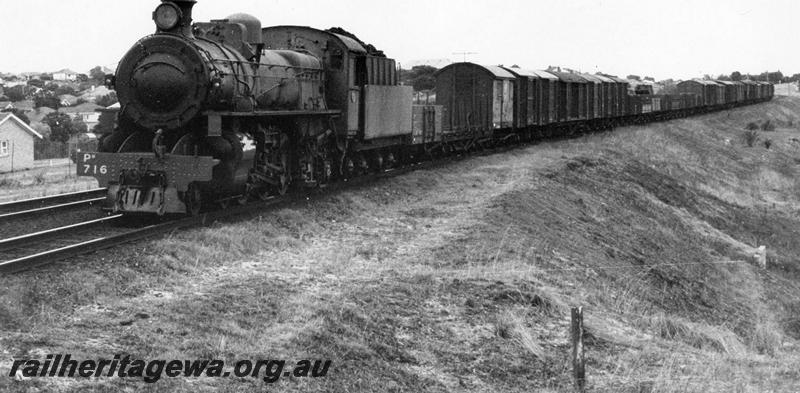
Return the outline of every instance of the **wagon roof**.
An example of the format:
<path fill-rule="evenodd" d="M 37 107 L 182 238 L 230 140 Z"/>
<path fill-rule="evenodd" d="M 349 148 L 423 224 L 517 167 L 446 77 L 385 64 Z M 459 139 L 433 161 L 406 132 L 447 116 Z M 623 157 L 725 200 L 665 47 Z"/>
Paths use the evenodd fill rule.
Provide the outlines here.
<path fill-rule="evenodd" d="M 594 75 L 581 73 L 579 75 L 588 81 L 595 83 L 601 83 L 604 81 L 603 80 Z"/>
<path fill-rule="evenodd" d="M 460 62 L 456 63 L 452 63 L 436 71 L 436 75 L 450 68 L 457 66 L 464 66 L 478 68 L 483 70 L 487 72 L 496 78 L 501 79 L 517 79 L 513 74 L 499 66 L 490 66 L 484 65 L 468 62 Z"/>
<path fill-rule="evenodd" d="M 499 66 L 485 66 L 477 65 L 484 68 L 495 76 L 495 77 L 500 78 L 515 79 L 514 75 Z"/>
<path fill-rule="evenodd" d="M 349 37 L 342 35 L 334 33 L 328 33 L 339 38 L 350 51 L 354 52 L 363 53 L 367 52 L 365 48 L 359 43 L 355 40 Z"/>
<path fill-rule="evenodd" d="M 559 78 L 545 71 L 534 70 L 514 68 L 510 68 L 502 67 L 513 74 L 534 78 L 547 79 L 552 80 L 556 80 Z"/>
<path fill-rule="evenodd" d="M 681 82 L 679 83 L 691 83 L 689 82 L 697 83 L 703 85 L 710 85 L 714 86 L 718 85 L 718 84 L 711 80 L 695 79 L 691 80 L 689 80 Z"/>
<path fill-rule="evenodd" d="M 736 84 L 731 81 L 715 80 L 713 81 L 719 84 L 726 85 L 732 85 Z"/>
<path fill-rule="evenodd" d="M 600 79 L 602 82 L 607 83 L 616 83 L 616 81 L 609 77 L 603 76 L 605 75 L 595 74 L 594 77 Z"/>
<path fill-rule="evenodd" d="M 612 80 L 613 81 L 624 84 L 629 84 L 629 82 L 625 79 L 621 78 L 611 75 L 600 75 Z"/>
<path fill-rule="evenodd" d="M 565 72 L 547 71 L 558 77 L 561 81 L 565 82 L 578 83 L 587 83 L 586 79 L 577 74 Z"/>
<path fill-rule="evenodd" d="M 755 81 L 749 80 L 742 80 L 741 83 L 748 85 L 756 85 L 757 83 Z"/>

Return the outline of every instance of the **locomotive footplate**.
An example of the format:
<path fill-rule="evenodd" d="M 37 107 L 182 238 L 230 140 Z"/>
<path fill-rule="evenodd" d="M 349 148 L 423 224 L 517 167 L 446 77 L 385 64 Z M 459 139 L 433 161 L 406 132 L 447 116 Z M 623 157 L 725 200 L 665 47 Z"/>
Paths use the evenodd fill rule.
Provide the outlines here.
<path fill-rule="evenodd" d="M 186 204 L 178 197 L 189 189 L 189 183 L 211 181 L 214 167 L 220 161 L 209 156 L 193 156 L 166 154 L 159 158 L 154 153 L 133 152 L 129 153 L 87 153 L 78 155 L 77 170 L 79 176 L 90 176 L 96 178 L 100 187 L 108 187 L 108 195 L 114 211 L 163 214 L 168 213 L 187 213 Z"/>

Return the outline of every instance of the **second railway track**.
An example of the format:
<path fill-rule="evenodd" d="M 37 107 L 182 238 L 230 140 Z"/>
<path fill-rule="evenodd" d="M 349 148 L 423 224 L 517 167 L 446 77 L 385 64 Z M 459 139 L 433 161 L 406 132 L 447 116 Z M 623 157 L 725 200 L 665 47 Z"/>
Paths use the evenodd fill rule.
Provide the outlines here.
<path fill-rule="evenodd" d="M 104 187 L 88 190 L 30 199 L 0 203 L 0 222 L 53 212 L 98 204 L 104 200 L 107 191 Z"/>

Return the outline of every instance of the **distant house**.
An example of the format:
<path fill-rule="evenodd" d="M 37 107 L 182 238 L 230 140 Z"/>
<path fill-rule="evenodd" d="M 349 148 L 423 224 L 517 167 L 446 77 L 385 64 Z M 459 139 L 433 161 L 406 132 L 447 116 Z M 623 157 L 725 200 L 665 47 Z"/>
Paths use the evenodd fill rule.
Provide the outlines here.
<path fill-rule="evenodd" d="M 74 71 L 68 69 L 65 69 L 54 72 L 52 75 L 54 80 L 59 81 L 75 81 L 77 78 L 78 73 Z"/>
<path fill-rule="evenodd" d="M 100 97 L 107 95 L 112 92 L 107 87 L 103 86 L 96 86 L 98 87 L 93 86 L 92 88 L 81 95 L 80 98 L 88 102 L 95 102 Z"/>
<path fill-rule="evenodd" d="M 35 107 L 34 101 L 30 100 L 24 100 L 20 101 L 17 101 L 13 103 L 13 107 L 17 109 L 24 111 L 22 112 L 27 112 L 33 110 Z"/>
<path fill-rule="evenodd" d="M 74 118 L 72 119 L 79 119 L 85 123 L 90 131 L 99 121 L 99 117 L 100 113 L 95 110 L 99 109 L 103 107 L 92 103 L 84 103 L 73 107 L 60 108 L 59 111 L 68 114 Z"/>
<path fill-rule="evenodd" d="M 9 88 L 22 85 L 22 86 L 26 86 L 27 82 L 23 80 L 8 80 L 4 82 L 4 84 L 5 88 Z"/>
<path fill-rule="evenodd" d="M 20 74 L 19 73 L 20 80 L 24 82 L 34 79 L 38 79 L 41 74 L 40 72 L 24 72 Z"/>
<path fill-rule="evenodd" d="M 9 113 L 0 122 L 0 173 L 31 168 L 34 166 L 34 141 L 37 139 L 42 139 L 42 136 L 14 115 Z"/>
<path fill-rule="evenodd" d="M 69 107 L 77 104 L 78 101 L 78 97 L 68 94 L 64 94 L 59 96 L 58 97 L 60 106 L 65 107 Z"/>

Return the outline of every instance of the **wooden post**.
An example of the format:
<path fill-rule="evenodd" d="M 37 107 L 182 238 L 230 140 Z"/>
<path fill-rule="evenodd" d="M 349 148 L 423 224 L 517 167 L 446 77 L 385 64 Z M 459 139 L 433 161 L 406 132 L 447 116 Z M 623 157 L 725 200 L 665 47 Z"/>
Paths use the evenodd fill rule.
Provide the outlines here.
<path fill-rule="evenodd" d="M 586 383 L 585 373 L 584 358 L 583 331 L 583 318 L 582 307 L 576 307 L 571 309 L 571 333 L 573 349 L 573 374 L 576 388 L 578 392 L 584 392 Z"/>

